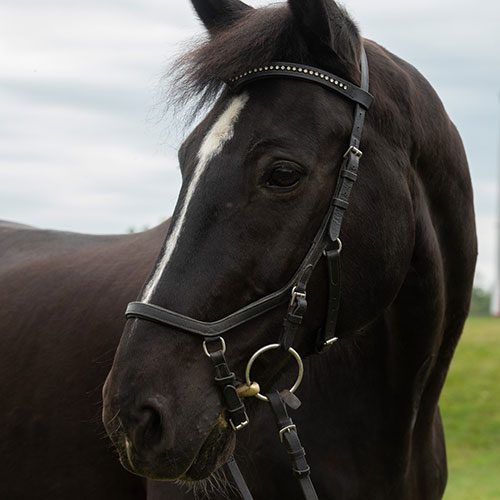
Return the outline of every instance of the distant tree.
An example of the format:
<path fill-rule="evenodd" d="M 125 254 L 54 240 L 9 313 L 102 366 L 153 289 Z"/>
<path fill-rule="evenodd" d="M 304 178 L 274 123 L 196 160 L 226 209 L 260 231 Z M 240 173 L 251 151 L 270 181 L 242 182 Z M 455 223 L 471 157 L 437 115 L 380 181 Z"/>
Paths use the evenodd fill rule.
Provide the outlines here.
<path fill-rule="evenodd" d="M 140 228 L 139 229 L 134 226 L 130 226 L 127 230 L 127 233 L 130 234 L 147 231 L 148 230 L 150 229 L 149 226 L 145 225 Z"/>
<path fill-rule="evenodd" d="M 488 316 L 490 313 L 491 293 L 480 288 L 474 288 L 473 293 L 471 306 L 470 315 L 477 316 Z"/>

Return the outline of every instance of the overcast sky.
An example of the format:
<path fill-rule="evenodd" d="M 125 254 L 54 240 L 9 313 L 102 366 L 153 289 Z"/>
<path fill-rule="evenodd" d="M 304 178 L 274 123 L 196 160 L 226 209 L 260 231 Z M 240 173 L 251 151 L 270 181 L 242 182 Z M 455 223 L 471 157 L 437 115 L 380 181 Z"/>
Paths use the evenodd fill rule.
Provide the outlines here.
<path fill-rule="evenodd" d="M 181 134 L 172 131 L 171 119 L 161 121 L 160 78 L 173 54 L 179 51 L 183 43 L 202 31 L 187 0 L 0 0 L 0 219 L 14 220 L 45 227 L 95 233 L 124 232 L 130 227 L 153 226 L 172 212 L 180 185 L 176 156 Z M 344 4 L 358 22 L 364 35 L 375 40 L 416 66 L 436 88 L 463 137 L 470 162 L 475 190 L 480 244 L 479 281 L 486 286 L 492 285 L 495 261 L 495 220 L 499 124 L 500 60 L 500 1 L 485 0 L 474 3 L 462 0 L 346 0 Z M 252 1 L 252 6 L 265 5 L 267 1 Z"/>

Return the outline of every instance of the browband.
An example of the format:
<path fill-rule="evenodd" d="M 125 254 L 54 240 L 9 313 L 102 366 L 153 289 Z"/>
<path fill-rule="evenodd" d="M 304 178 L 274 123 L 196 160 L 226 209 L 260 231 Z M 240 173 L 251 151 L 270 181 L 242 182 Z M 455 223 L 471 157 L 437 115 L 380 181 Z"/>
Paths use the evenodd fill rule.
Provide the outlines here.
<path fill-rule="evenodd" d="M 229 80 L 228 84 L 232 89 L 236 89 L 255 80 L 279 77 L 310 81 L 321 85 L 340 94 L 368 110 L 373 101 L 373 97 L 367 90 L 337 76 L 310 66 L 280 62 L 276 62 L 266 66 L 255 68 Z"/>

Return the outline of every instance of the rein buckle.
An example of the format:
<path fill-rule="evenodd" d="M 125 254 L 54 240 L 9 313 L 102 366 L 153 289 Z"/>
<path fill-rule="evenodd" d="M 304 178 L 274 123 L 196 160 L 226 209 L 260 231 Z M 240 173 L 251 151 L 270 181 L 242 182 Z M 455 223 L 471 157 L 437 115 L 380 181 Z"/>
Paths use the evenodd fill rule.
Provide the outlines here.
<path fill-rule="evenodd" d="M 297 429 L 295 424 L 290 424 L 292 425 L 288 425 L 279 430 L 279 433 L 280 441 L 283 442 L 283 434 L 286 432 L 297 432 Z"/>

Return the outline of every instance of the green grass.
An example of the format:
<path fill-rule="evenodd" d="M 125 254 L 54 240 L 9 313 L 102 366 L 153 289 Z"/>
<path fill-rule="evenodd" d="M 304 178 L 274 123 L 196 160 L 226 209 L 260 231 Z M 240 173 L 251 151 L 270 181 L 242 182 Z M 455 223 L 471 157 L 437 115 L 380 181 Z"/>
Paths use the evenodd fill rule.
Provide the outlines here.
<path fill-rule="evenodd" d="M 453 361 L 441 401 L 441 406 L 445 427 L 448 457 L 449 477 L 445 500 L 500 500 L 500 319 L 474 317 L 469 320 Z"/>

